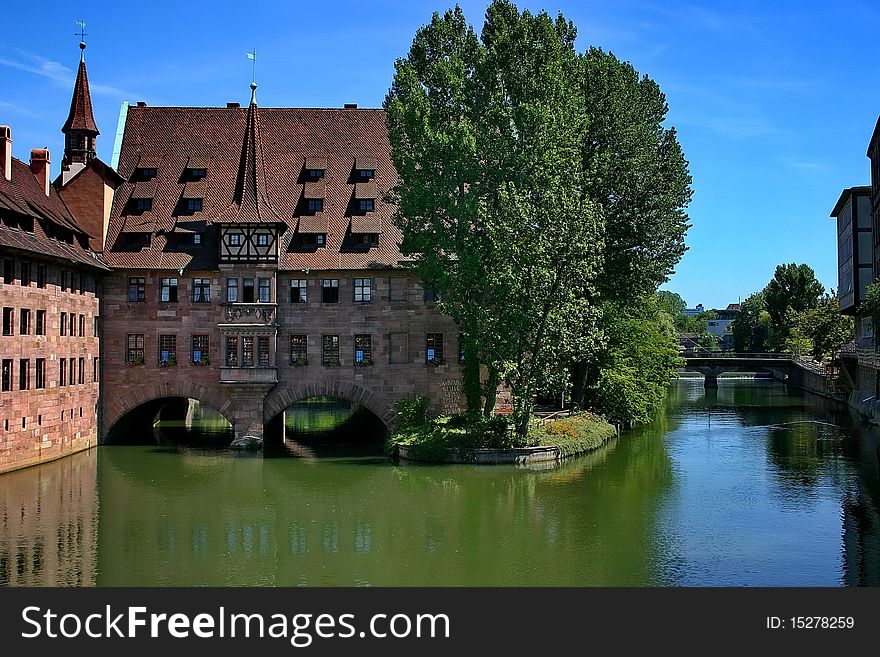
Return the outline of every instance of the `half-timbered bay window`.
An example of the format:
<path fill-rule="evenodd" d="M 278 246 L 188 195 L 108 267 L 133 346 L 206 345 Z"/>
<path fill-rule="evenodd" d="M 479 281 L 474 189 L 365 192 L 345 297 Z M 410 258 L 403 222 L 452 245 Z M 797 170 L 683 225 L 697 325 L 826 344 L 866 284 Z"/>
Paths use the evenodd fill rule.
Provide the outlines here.
<path fill-rule="evenodd" d="M 372 301 L 372 279 L 368 278 L 354 278 L 354 301 L 361 303 L 368 303 Z"/>
<path fill-rule="evenodd" d="M 206 278 L 193 278 L 193 295 L 192 300 L 196 303 L 208 303 L 210 300 L 210 279 Z"/>
<path fill-rule="evenodd" d="M 226 352 L 225 361 L 227 366 L 232 367 L 237 367 L 239 362 L 238 347 L 238 336 L 226 336 Z"/>
<path fill-rule="evenodd" d="M 238 302 L 238 278 L 227 278 L 226 285 L 226 301 L 229 303 L 234 303 Z"/>
<path fill-rule="evenodd" d="M 199 365 L 208 365 L 209 343 L 209 335 L 192 335 L 192 363 Z"/>
<path fill-rule="evenodd" d="M 221 262 L 276 262 L 278 257 L 277 250 L 277 227 L 269 225 L 249 224 L 236 224 L 222 227 L 221 232 L 221 249 L 220 258 Z"/>
<path fill-rule="evenodd" d="M 159 364 L 165 366 L 172 366 L 176 365 L 176 335 L 159 335 Z"/>
<path fill-rule="evenodd" d="M 322 279 L 322 303 L 339 303 L 339 279 Z"/>
<path fill-rule="evenodd" d="M 291 335 L 290 342 L 290 365 L 303 366 L 307 364 L 307 359 L 308 355 L 307 350 L 307 335 L 299 334 Z"/>
<path fill-rule="evenodd" d="M 428 333 L 426 337 L 426 361 L 429 363 L 442 363 L 444 358 L 443 353 L 443 333 Z"/>
<path fill-rule="evenodd" d="M 126 340 L 126 363 L 132 365 L 140 365 L 144 363 L 145 351 L 144 353 L 145 338 L 144 334 L 128 334 Z"/>
<path fill-rule="evenodd" d="M 260 278 L 258 281 L 258 301 L 261 303 L 271 303 L 271 279 L 265 278 Z"/>
<path fill-rule="evenodd" d="M 160 302 L 177 302 L 178 298 L 178 278 L 161 278 L 160 295 Z"/>
<path fill-rule="evenodd" d="M 307 303 L 307 292 L 308 288 L 306 279 L 292 279 L 290 282 L 290 303 Z"/>
<path fill-rule="evenodd" d="M 129 277 L 127 300 L 131 302 L 141 302 L 145 301 L 145 279 L 142 277 Z"/>
<path fill-rule="evenodd" d="M 322 365 L 337 365 L 340 363 L 339 356 L 339 335 L 322 335 Z"/>
<path fill-rule="evenodd" d="M 358 365 L 369 365 L 373 364 L 371 344 L 371 335 L 367 334 L 360 334 L 355 335 L 354 346 L 354 362 Z"/>

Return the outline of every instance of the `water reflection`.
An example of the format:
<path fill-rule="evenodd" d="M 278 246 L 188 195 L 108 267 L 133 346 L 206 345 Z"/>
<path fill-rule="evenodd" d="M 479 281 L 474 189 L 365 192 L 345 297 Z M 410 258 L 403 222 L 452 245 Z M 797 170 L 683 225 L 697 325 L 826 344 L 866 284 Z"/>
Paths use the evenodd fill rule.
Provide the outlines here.
<path fill-rule="evenodd" d="M 313 459 L 267 459 L 169 444 L 108 447 L 0 477 L 0 583 L 8 585 L 641 585 L 703 585 L 880 584 L 880 523 L 878 519 L 878 439 L 845 409 L 812 397 L 791 393 L 779 384 L 724 383 L 707 397 L 699 382 L 674 385 L 666 408 L 651 425 L 623 435 L 600 450 L 544 471 L 509 467 L 394 465 L 381 456 L 348 455 Z"/>

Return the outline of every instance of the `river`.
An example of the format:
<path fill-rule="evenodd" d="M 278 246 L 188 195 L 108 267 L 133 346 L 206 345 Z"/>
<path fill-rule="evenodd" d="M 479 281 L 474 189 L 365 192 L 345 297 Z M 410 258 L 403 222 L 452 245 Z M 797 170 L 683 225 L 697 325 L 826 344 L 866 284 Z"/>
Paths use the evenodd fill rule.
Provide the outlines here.
<path fill-rule="evenodd" d="M 731 381 L 705 393 L 700 382 L 684 381 L 672 385 L 667 405 L 653 424 L 625 434 L 600 450 L 542 471 L 500 466 L 395 465 L 379 454 L 325 452 L 310 458 L 265 458 L 171 444 L 105 447 L 0 477 L 0 585 L 192 585 L 365 586 L 458 585 L 549 586 L 880 585 L 880 490 L 878 434 L 854 418 L 846 407 L 771 382 Z"/>

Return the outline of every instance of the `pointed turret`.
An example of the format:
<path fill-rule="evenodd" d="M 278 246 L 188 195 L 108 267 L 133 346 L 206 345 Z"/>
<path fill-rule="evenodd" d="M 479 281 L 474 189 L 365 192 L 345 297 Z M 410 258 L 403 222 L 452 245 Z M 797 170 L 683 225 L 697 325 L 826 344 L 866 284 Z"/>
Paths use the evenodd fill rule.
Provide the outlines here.
<path fill-rule="evenodd" d="M 85 43 L 80 42 L 81 58 L 75 83 L 68 117 L 62 128 L 65 138 L 65 147 L 62 167 L 65 181 L 74 175 L 96 156 L 95 140 L 99 132 L 94 118 L 84 57 Z"/>
<path fill-rule="evenodd" d="M 220 223 L 284 223 L 282 219 L 269 202 L 267 197 L 259 117 L 256 101 L 256 83 L 251 84 L 252 95 L 247 114 L 246 126 L 236 182 L 231 205 L 213 220 Z"/>

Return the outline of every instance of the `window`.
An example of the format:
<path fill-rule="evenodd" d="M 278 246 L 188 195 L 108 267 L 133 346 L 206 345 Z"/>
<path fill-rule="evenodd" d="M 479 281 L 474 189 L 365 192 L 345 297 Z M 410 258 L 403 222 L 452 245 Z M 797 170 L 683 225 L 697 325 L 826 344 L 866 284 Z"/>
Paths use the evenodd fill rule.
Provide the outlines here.
<path fill-rule="evenodd" d="M 374 199 L 359 199 L 359 208 L 361 212 L 370 212 L 374 211 Z"/>
<path fill-rule="evenodd" d="M 192 363 L 197 364 L 208 364 L 209 356 L 209 335 L 192 335 Z"/>
<path fill-rule="evenodd" d="M 443 333 L 428 333 L 426 340 L 426 360 L 430 363 L 443 363 Z"/>
<path fill-rule="evenodd" d="M 76 313 L 69 313 L 69 335 L 73 337 L 76 336 Z"/>
<path fill-rule="evenodd" d="M 373 363 L 371 345 L 371 335 L 367 334 L 361 334 L 359 335 L 355 335 L 354 348 L 354 360 L 355 364 L 359 364 L 368 365 Z"/>
<path fill-rule="evenodd" d="M 208 303 L 210 300 L 210 279 L 206 278 L 193 278 L 192 301 L 195 303 Z"/>
<path fill-rule="evenodd" d="M 265 278 L 260 278 L 258 281 L 258 299 L 260 303 L 271 303 L 271 279 Z"/>
<path fill-rule="evenodd" d="M 227 280 L 226 299 L 228 303 L 236 303 L 238 300 L 238 279 L 234 278 L 228 278 Z"/>
<path fill-rule="evenodd" d="M 158 361 L 160 365 L 172 366 L 176 365 L 176 335 L 159 335 L 159 357 Z"/>
<path fill-rule="evenodd" d="M 152 211 L 153 199 L 151 198 L 136 198 L 132 200 L 134 205 L 133 210 L 137 213 L 141 213 L 148 212 Z"/>
<path fill-rule="evenodd" d="M 35 360 L 35 388 L 42 389 L 46 387 L 46 361 L 43 357 Z"/>
<path fill-rule="evenodd" d="M 9 284 L 13 283 L 15 277 L 14 274 L 14 260 L 8 258 L 3 260 L 4 282 L 5 283 Z"/>
<path fill-rule="evenodd" d="M 360 169 L 356 171 L 358 176 L 361 180 L 369 180 L 375 177 L 375 170 L 371 169 Z"/>
<path fill-rule="evenodd" d="M 99 335 L 99 317 L 94 315 L 93 320 L 93 337 L 98 337 Z"/>
<path fill-rule="evenodd" d="M 60 336 L 66 336 L 67 332 L 67 312 L 60 312 L 59 331 Z"/>
<path fill-rule="evenodd" d="M 138 180 L 145 181 L 151 180 L 151 179 L 156 177 L 157 173 L 157 168 L 155 167 L 136 168 L 135 174 Z"/>
<path fill-rule="evenodd" d="M 93 382 L 98 382 L 99 378 L 99 357 L 93 357 Z"/>
<path fill-rule="evenodd" d="M 440 294 L 436 290 L 430 289 L 426 289 L 424 293 L 424 298 L 425 302 L 432 303 L 438 302 L 441 298 Z"/>
<path fill-rule="evenodd" d="M 339 335 L 322 335 L 322 365 L 339 365 Z"/>
<path fill-rule="evenodd" d="M 325 234 L 307 233 L 302 234 L 297 234 L 297 243 L 301 248 L 322 247 L 325 245 Z"/>
<path fill-rule="evenodd" d="M 202 179 L 202 178 L 206 177 L 207 172 L 205 168 L 190 168 L 189 171 L 189 179 L 193 181 L 197 181 Z"/>
<path fill-rule="evenodd" d="M 0 388 L 3 392 L 12 391 L 12 375 L 13 361 L 10 359 L 2 359 L 2 386 Z"/>
<path fill-rule="evenodd" d="M 38 288 L 45 288 L 47 281 L 47 269 L 46 265 L 37 265 L 36 270 L 36 280 Z"/>
<path fill-rule="evenodd" d="M 200 246 L 202 242 L 202 235 L 199 233 L 194 233 L 193 236 L 193 244 L 196 246 Z"/>
<path fill-rule="evenodd" d="M 72 357 L 68 359 L 69 365 L 69 378 L 68 380 L 70 386 L 75 385 L 76 379 L 76 359 Z"/>
<path fill-rule="evenodd" d="M 306 172 L 306 178 L 312 181 L 320 179 L 324 177 L 324 169 L 306 169 L 305 174 Z"/>
<path fill-rule="evenodd" d="M 186 200 L 186 208 L 187 212 L 192 213 L 197 212 L 201 212 L 203 208 L 203 199 L 199 198 L 191 198 Z"/>
<path fill-rule="evenodd" d="M 257 234 L 257 246 L 268 246 L 269 242 L 269 235 L 265 234 Z"/>
<path fill-rule="evenodd" d="M 81 314 L 79 317 L 79 334 L 81 337 L 85 337 L 85 316 Z"/>
<path fill-rule="evenodd" d="M 291 335 L 290 342 L 290 364 L 303 366 L 307 364 L 307 335 Z"/>
<path fill-rule="evenodd" d="M 229 235 L 228 236 L 229 244 L 232 246 L 238 246 L 240 245 L 240 241 L 241 235 L 239 234 L 231 234 Z"/>
<path fill-rule="evenodd" d="M 464 363 L 465 359 L 465 351 L 463 334 L 459 334 L 458 339 L 458 363 Z"/>
<path fill-rule="evenodd" d="M 78 360 L 78 377 L 77 381 L 80 385 L 84 383 L 85 371 L 85 358 L 81 356 Z"/>
<path fill-rule="evenodd" d="M 324 279 L 322 282 L 322 303 L 339 303 L 339 281 L 336 279 Z"/>
<path fill-rule="evenodd" d="M 251 336 L 242 336 L 242 358 L 241 362 L 243 367 L 254 367 L 254 338 Z"/>
<path fill-rule="evenodd" d="M 304 279 L 292 279 L 290 282 L 290 303 L 307 303 L 307 281 Z"/>
<path fill-rule="evenodd" d="M 14 313 L 13 308 L 9 307 L 3 307 L 3 336 L 9 336 L 13 335 L 13 331 Z"/>
<path fill-rule="evenodd" d="M 145 338 L 144 334 L 128 334 L 126 342 L 126 363 L 132 365 L 143 365 L 145 358 L 144 348 L 145 346 Z"/>
<path fill-rule="evenodd" d="M 135 277 L 133 278 L 129 278 L 127 300 L 131 302 L 141 302 L 145 301 L 145 279 L 142 277 Z"/>
<path fill-rule="evenodd" d="M 257 348 L 258 364 L 267 368 L 270 364 L 270 341 L 268 336 L 258 336 L 257 341 Z"/>
<path fill-rule="evenodd" d="M 31 327 L 31 309 L 20 309 L 20 335 L 29 335 Z"/>
<path fill-rule="evenodd" d="M 235 336 L 226 336 L 226 356 L 225 361 L 227 366 L 234 367 L 238 365 L 238 338 Z"/>
<path fill-rule="evenodd" d="M 59 361 L 59 386 L 67 386 L 67 363 L 65 358 L 61 358 Z"/>
<path fill-rule="evenodd" d="M 160 302 L 177 302 L 178 298 L 177 292 L 178 292 L 178 278 L 161 278 L 160 297 Z"/>
<path fill-rule="evenodd" d="M 243 278 L 242 281 L 242 302 L 247 303 L 253 303 L 255 299 L 254 290 L 254 278 Z"/>
<path fill-rule="evenodd" d="M 26 261 L 21 263 L 21 269 L 20 284 L 23 286 L 29 286 L 31 282 L 31 263 Z"/>
<path fill-rule="evenodd" d="M 308 212 L 312 213 L 323 212 L 323 199 L 307 199 L 307 208 Z"/>
<path fill-rule="evenodd" d="M 352 235 L 353 243 L 358 246 L 366 246 L 370 247 L 374 246 L 378 246 L 379 238 L 379 234 L 369 233 L 357 233 Z"/>
<path fill-rule="evenodd" d="M 372 279 L 368 278 L 354 278 L 354 302 L 369 303 L 372 299 Z"/>
<path fill-rule="evenodd" d="M 19 376 L 19 390 L 30 390 L 30 359 L 20 359 Z"/>

